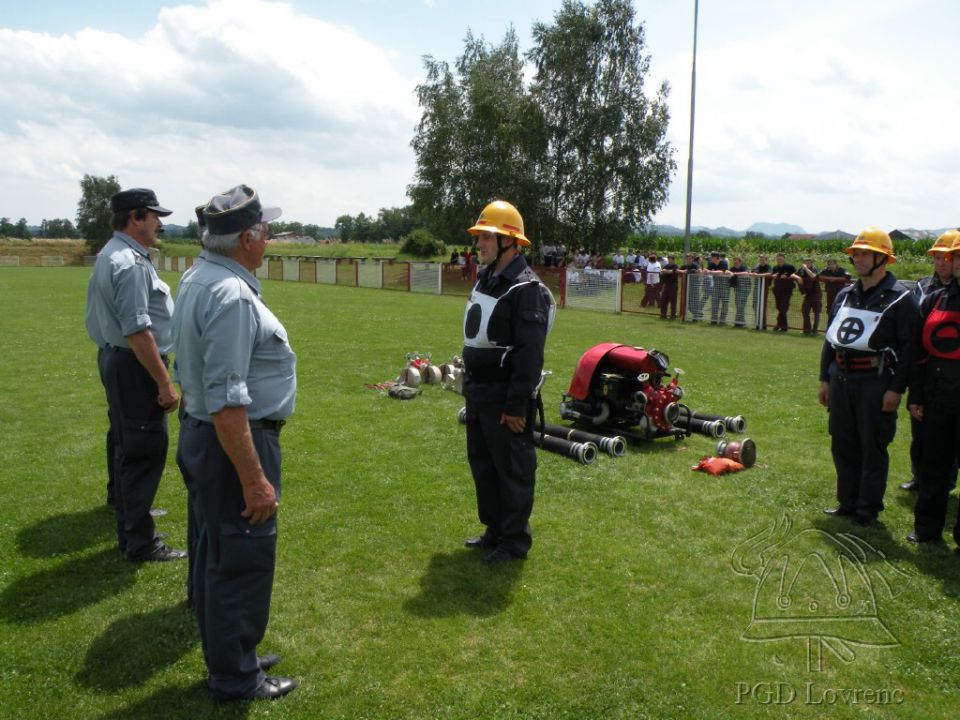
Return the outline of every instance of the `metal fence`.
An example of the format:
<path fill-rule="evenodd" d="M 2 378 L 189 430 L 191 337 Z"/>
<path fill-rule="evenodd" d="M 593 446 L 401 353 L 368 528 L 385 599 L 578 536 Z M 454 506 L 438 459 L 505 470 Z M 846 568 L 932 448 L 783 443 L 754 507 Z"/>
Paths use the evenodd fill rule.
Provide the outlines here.
<path fill-rule="evenodd" d="M 774 293 L 770 276 L 745 273 L 731 275 L 677 272 L 674 282 L 662 274 L 660 283 L 651 286 L 641 271 L 603 270 L 549 267 L 533 267 L 553 294 L 559 307 L 608 312 L 634 313 L 691 323 L 700 322 L 723 326 L 764 330 L 785 324 L 788 329 L 814 334 L 824 332 L 830 304 L 838 291 L 850 281 L 821 278 L 815 287 L 802 294 L 798 284 L 786 285 Z M 256 273 L 257 278 L 292 282 L 315 283 L 422 293 L 467 296 L 476 280 L 477 268 L 445 263 L 407 262 L 388 259 L 330 258 L 268 256 Z M 0 256 L 0 267 L 58 267 L 68 264 L 62 256 Z M 151 255 L 159 270 L 182 273 L 194 264 L 194 257 L 163 256 L 152 250 Z M 92 266 L 96 256 L 83 257 L 83 265 Z M 915 281 L 903 281 L 909 287 L 915 286 Z"/>

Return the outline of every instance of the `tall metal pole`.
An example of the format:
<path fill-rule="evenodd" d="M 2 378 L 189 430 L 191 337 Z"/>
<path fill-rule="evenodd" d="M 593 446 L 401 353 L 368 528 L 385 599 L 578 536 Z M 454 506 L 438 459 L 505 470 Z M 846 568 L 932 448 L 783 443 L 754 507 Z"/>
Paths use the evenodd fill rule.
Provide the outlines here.
<path fill-rule="evenodd" d="M 693 60 L 691 78 L 691 99 L 689 144 L 686 195 L 686 209 L 684 243 L 684 254 L 688 253 L 690 249 L 691 214 L 692 192 L 693 159 L 694 137 L 695 97 L 696 83 L 696 56 L 698 13 L 698 0 L 694 0 L 695 4 L 693 46 Z"/>

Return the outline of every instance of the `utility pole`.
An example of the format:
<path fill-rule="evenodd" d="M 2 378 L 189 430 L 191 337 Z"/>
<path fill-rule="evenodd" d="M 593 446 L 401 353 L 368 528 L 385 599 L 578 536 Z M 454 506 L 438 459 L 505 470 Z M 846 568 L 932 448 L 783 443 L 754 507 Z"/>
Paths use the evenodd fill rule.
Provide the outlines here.
<path fill-rule="evenodd" d="M 694 15 L 693 58 L 691 80 L 691 98 L 689 144 L 686 195 L 686 212 L 684 242 L 684 254 L 688 253 L 690 249 L 691 214 L 692 192 L 693 159 L 694 137 L 695 98 L 696 82 L 696 57 L 698 10 L 698 0 L 694 0 L 695 10 Z"/>

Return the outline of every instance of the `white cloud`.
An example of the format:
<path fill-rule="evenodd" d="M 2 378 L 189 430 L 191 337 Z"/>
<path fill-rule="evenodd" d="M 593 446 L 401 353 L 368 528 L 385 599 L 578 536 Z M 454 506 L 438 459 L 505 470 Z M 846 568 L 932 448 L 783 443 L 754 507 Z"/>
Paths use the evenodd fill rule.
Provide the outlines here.
<path fill-rule="evenodd" d="M 175 212 L 173 222 L 187 222 L 195 205 L 238 181 L 256 185 L 258 177 L 271 187 L 258 188 L 271 202 L 284 206 L 287 219 L 330 224 L 338 214 L 376 210 L 380 204 L 405 204 L 404 190 L 414 170 L 409 141 L 419 115 L 413 91 L 417 79 L 401 76 L 391 55 L 347 28 L 296 13 L 290 4 L 250 0 L 212 0 L 203 6 L 178 6 L 161 10 L 156 26 L 142 37 L 133 38 L 87 29 L 67 37 L 0 29 L 0 103 L 18 111 L 0 120 L 0 149 L 9 160 L 0 171 L 1 214 L 26 214 L 29 220 L 74 216 L 82 174 L 117 175 L 124 186 L 151 186 Z M 38 195 L 38 186 L 56 190 Z"/>
<path fill-rule="evenodd" d="M 711 38 L 698 52 L 698 69 L 693 224 L 724 225 L 742 229 L 757 220 L 785 220 L 814 231 L 839 226 L 854 231 L 861 225 L 937 227 L 957 222 L 949 197 L 956 197 L 960 182 L 950 167 L 956 168 L 956 142 L 946 118 L 960 114 L 960 99 L 955 91 L 955 67 L 918 43 L 896 42 L 903 16 L 923 10 L 931 22 L 946 5 L 921 1 L 803 5 L 803 12 L 784 13 L 780 26 L 748 38 Z M 679 169 L 670 205 L 659 219 L 676 224 L 683 219 L 689 112 L 689 85 L 673 88 L 671 138 L 678 150 Z M 672 62 L 672 77 L 689 77 L 689 56 L 678 53 Z"/>

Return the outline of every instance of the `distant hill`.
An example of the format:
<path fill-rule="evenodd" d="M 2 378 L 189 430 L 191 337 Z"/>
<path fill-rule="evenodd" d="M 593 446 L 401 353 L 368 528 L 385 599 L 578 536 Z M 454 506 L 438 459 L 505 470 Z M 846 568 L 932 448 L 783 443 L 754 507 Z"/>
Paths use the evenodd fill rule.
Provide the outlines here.
<path fill-rule="evenodd" d="M 755 232 L 774 237 L 780 237 L 787 233 L 794 234 L 806 234 L 806 230 L 798 226 L 787 223 L 779 223 L 757 222 L 748 227 L 747 232 Z"/>

